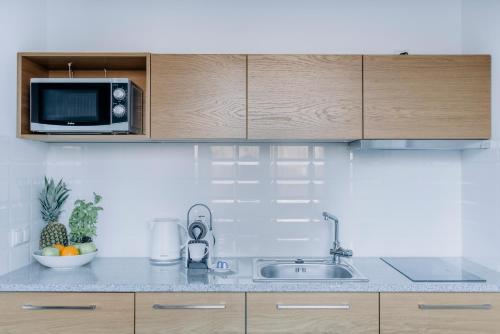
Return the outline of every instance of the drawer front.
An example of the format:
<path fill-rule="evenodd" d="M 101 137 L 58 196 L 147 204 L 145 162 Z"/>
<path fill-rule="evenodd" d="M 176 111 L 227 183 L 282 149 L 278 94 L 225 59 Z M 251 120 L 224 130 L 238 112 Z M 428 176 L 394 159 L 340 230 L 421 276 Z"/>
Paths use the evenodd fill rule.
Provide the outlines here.
<path fill-rule="evenodd" d="M 381 334 L 487 334 L 498 333 L 500 326 L 500 294 L 482 293 L 382 293 L 381 298 Z"/>
<path fill-rule="evenodd" d="M 245 333 L 245 293 L 137 293 L 136 298 L 136 334 L 158 334 L 173 333 L 177 334 L 190 333 Z"/>
<path fill-rule="evenodd" d="M 134 295 L 129 293 L 0 293 L 0 333 L 17 334 L 58 332 L 62 333 L 81 334 L 95 333 L 104 334 L 134 334 Z"/>
<path fill-rule="evenodd" d="M 247 321 L 249 334 L 266 333 L 302 333 L 365 334 L 377 334 L 379 329 L 378 314 L 378 293 L 249 293 L 247 297 Z"/>

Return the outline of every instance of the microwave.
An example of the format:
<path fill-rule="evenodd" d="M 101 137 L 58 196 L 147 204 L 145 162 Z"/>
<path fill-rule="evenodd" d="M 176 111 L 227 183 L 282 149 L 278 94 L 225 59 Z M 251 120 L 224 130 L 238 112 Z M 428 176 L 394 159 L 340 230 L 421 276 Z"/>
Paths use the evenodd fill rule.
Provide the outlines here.
<path fill-rule="evenodd" d="M 30 82 L 30 131 L 38 133 L 124 133 L 143 134 L 143 91 L 128 78 L 32 78 Z"/>

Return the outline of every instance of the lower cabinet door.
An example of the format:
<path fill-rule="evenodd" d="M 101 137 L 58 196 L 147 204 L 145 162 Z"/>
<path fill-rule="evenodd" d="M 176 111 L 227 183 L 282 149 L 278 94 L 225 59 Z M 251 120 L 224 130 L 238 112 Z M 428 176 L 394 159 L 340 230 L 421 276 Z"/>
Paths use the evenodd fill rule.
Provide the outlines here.
<path fill-rule="evenodd" d="M 134 293 L 0 293 L 0 334 L 54 333 L 86 334 L 90 333 L 109 334 L 134 334 Z"/>
<path fill-rule="evenodd" d="M 247 328 L 249 334 L 266 333 L 303 333 L 362 334 L 378 334 L 379 324 L 378 293 L 248 293 L 247 298 Z"/>
<path fill-rule="evenodd" d="M 500 294 L 484 293 L 382 293 L 380 301 L 381 309 L 381 334 L 489 334 L 500 333 Z"/>
<path fill-rule="evenodd" d="M 136 334 L 160 334 L 173 333 L 177 334 L 198 333 L 206 334 L 217 333 L 245 333 L 245 293 L 137 293 L 136 298 Z"/>

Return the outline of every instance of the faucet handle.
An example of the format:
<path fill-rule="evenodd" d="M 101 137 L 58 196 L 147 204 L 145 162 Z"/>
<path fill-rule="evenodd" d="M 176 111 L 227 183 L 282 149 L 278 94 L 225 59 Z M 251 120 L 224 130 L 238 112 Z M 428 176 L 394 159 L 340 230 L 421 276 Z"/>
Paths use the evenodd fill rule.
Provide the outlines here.
<path fill-rule="evenodd" d="M 344 256 L 348 257 L 352 257 L 353 255 L 353 251 L 349 249 L 344 249 L 343 252 L 344 252 Z"/>
<path fill-rule="evenodd" d="M 336 249 L 330 249 L 330 253 L 331 255 L 335 255 L 345 257 L 352 257 L 353 255 L 353 251 L 349 249 L 345 249 L 341 247 L 340 247 Z"/>

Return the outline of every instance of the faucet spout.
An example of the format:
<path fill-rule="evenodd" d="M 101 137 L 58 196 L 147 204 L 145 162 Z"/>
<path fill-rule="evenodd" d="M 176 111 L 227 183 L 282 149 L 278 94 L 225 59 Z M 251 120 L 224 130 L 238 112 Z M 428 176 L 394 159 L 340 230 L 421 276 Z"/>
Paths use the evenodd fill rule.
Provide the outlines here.
<path fill-rule="evenodd" d="M 333 236 L 332 234 L 333 245 L 333 249 L 337 249 L 340 245 L 339 240 L 339 219 L 334 215 L 330 213 L 325 211 L 323 214 L 324 220 L 328 222 L 328 221 L 332 221 L 334 223 Z"/>
<path fill-rule="evenodd" d="M 337 221 L 338 223 L 338 218 L 334 215 L 328 212 L 324 211 L 323 214 L 323 216 L 326 221 L 329 220 Z"/>

